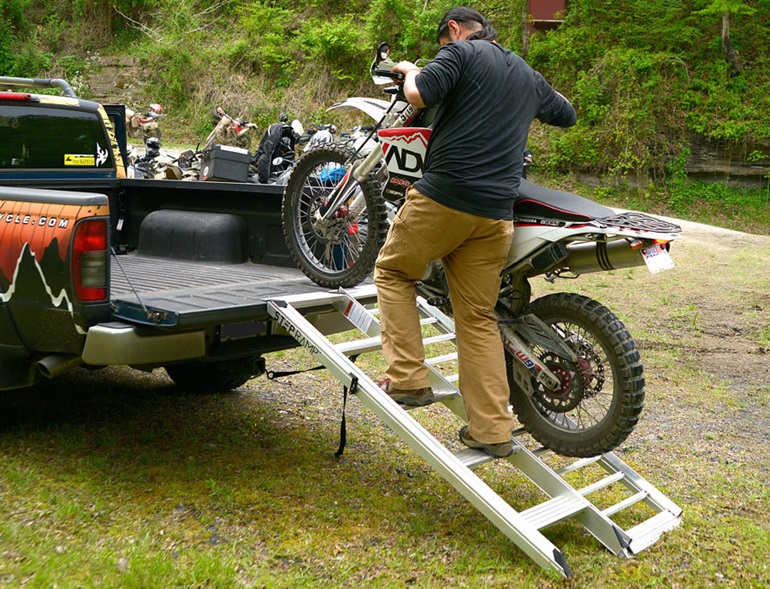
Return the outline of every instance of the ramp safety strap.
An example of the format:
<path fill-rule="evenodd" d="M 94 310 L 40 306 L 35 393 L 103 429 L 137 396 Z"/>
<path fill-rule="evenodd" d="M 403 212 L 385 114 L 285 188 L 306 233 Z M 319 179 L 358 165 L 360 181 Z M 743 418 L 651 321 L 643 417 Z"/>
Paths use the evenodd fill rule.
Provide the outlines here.
<path fill-rule="evenodd" d="M 348 394 L 356 394 L 358 390 L 358 378 L 351 374 L 351 381 L 350 388 L 346 387 L 343 387 L 343 400 L 342 415 L 340 427 L 340 443 L 338 449 L 334 454 L 336 458 L 340 458 L 343 454 L 346 443 L 346 418 L 345 413 Z"/>

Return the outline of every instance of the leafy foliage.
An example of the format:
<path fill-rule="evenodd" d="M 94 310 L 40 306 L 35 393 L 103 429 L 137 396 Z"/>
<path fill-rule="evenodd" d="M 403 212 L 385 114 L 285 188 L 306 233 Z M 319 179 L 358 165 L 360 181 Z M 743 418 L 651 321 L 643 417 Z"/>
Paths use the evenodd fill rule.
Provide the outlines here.
<path fill-rule="evenodd" d="M 0 8 L 0 70 L 10 75 L 61 75 L 89 51 L 126 52 L 141 56 L 149 83 L 146 91 L 180 117 L 193 118 L 197 130 L 216 102 L 223 102 L 266 127 L 280 111 L 292 110 L 294 116 L 321 121 L 326 105 L 347 95 L 376 93 L 365 75 L 372 48 L 380 41 L 389 40 L 395 57 L 409 59 L 430 58 L 436 52 L 435 27 L 442 14 L 456 3 L 444 0 L 356 0 L 343 5 L 329 0 L 83 0 L 5 0 Z M 693 133 L 714 140 L 747 144 L 747 153 L 770 141 L 769 62 L 766 48 L 770 43 L 770 0 L 574 0 L 569 2 L 564 23 L 557 30 L 537 31 L 522 42 L 530 23 L 522 22 L 526 1 L 487 0 L 472 4 L 487 15 L 499 32 L 501 43 L 517 51 L 527 50 L 527 60 L 577 105 L 579 124 L 568 131 L 534 128 L 532 142 L 544 170 L 643 177 L 661 183 L 670 173 L 670 163 L 681 159 Z"/>

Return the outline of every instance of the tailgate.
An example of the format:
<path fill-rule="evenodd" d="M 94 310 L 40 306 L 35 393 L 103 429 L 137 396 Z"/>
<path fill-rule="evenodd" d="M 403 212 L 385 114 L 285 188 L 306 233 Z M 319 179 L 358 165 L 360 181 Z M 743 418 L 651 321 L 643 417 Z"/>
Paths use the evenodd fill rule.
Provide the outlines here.
<path fill-rule="evenodd" d="M 106 297 L 99 301 L 87 302 L 77 299 L 72 282 L 73 268 L 79 268 L 80 260 L 72 260 L 73 238 L 79 225 L 94 219 L 104 219 L 106 236 L 106 225 L 109 215 L 108 198 L 102 194 L 34 189 L 0 187 L 0 302 L 7 317 L 11 318 L 17 332 L 27 349 L 48 352 L 78 353 L 82 344 L 82 337 L 93 319 L 105 316 L 108 306 Z"/>
<path fill-rule="evenodd" d="M 269 320 L 266 301 L 295 294 L 320 293 L 329 291 L 314 284 L 297 269 L 249 263 L 243 264 L 217 264 L 156 258 L 131 254 L 113 256 L 111 280 L 113 317 L 136 324 L 187 330 L 232 323 Z"/>

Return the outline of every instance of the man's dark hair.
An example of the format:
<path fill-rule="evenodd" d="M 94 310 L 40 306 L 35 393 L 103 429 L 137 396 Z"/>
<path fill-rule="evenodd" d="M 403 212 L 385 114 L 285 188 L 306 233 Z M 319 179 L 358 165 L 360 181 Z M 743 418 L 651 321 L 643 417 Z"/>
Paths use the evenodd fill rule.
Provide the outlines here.
<path fill-rule="evenodd" d="M 496 31 L 486 20 L 481 13 L 471 8 L 463 6 L 459 6 L 451 9 L 446 13 L 440 22 L 437 31 L 437 40 L 440 42 L 441 37 L 446 36 L 448 29 L 448 21 L 453 20 L 459 23 L 477 23 L 481 25 L 482 29 L 470 35 L 467 40 L 475 40 L 477 39 L 491 41 L 495 41 L 498 36 Z"/>

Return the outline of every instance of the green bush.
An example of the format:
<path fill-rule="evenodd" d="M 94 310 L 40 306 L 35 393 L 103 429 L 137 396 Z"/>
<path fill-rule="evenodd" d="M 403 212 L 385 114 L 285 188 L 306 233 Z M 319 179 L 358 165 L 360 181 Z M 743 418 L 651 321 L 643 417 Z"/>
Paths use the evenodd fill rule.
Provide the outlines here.
<path fill-rule="evenodd" d="M 305 21 L 298 32 L 297 40 L 309 60 L 309 69 L 319 69 L 325 66 L 329 68 L 331 74 L 339 80 L 360 81 L 361 72 L 365 72 L 369 54 L 366 38 L 362 33 L 362 25 L 353 14 L 345 14 L 334 18 L 314 17 Z"/>

